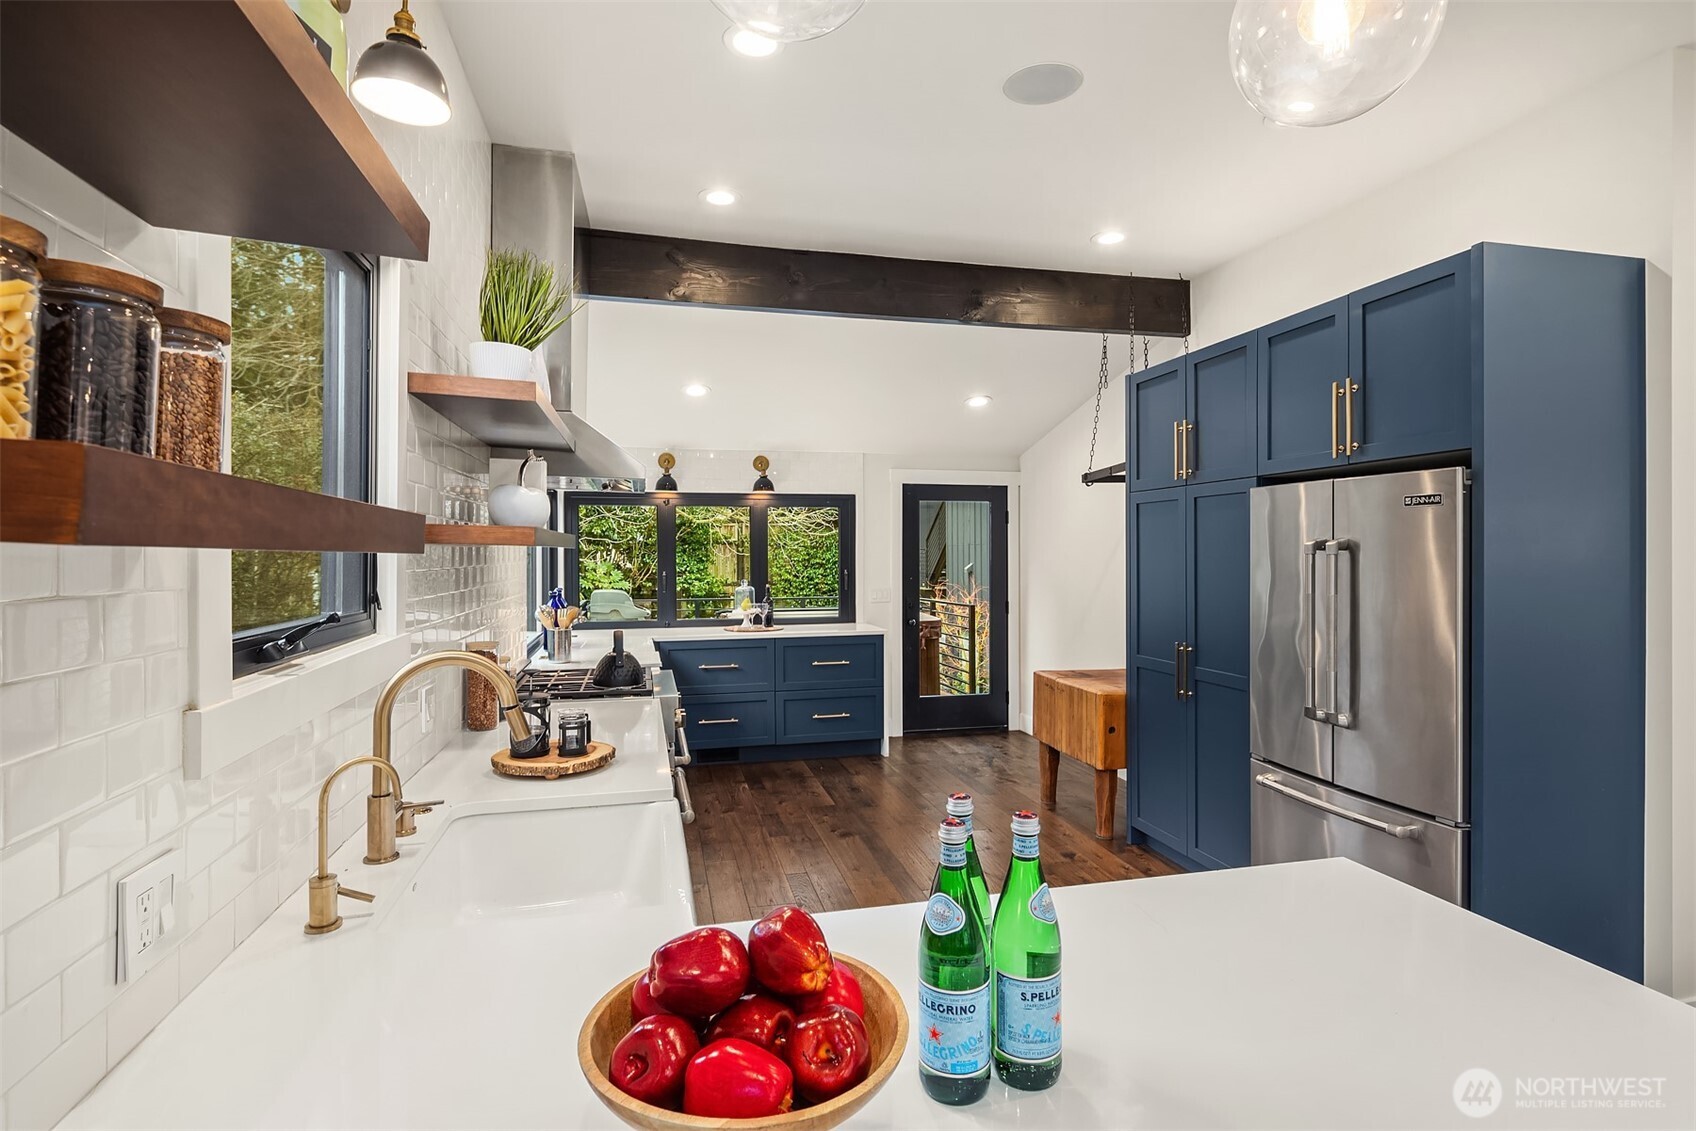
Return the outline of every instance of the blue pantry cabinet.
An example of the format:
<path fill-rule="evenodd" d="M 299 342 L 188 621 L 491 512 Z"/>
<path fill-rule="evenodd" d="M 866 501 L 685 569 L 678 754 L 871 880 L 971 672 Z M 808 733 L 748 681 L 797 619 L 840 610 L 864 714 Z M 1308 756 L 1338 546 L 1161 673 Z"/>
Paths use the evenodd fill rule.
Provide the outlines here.
<path fill-rule="evenodd" d="M 1639 981 L 1643 975 L 1645 618 L 1644 261 L 1498 244 L 1483 244 L 1129 377 L 1127 539 L 1128 835 L 1195 869 L 1246 864 L 1250 846 L 1248 787 L 1249 582 L 1247 491 L 1262 483 L 1408 467 L 1470 466 L 1469 687 L 1470 907 L 1499 922 Z"/>

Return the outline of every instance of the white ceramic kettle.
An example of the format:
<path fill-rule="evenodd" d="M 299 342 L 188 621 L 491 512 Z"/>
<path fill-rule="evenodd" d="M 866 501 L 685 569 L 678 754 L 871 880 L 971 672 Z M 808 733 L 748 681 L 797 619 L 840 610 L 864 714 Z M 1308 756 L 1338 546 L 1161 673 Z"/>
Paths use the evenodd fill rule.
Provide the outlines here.
<path fill-rule="evenodd" d="M 530 463 L 538 458 L 532 449 L 520 466 L 516 483 L 499 486 L 490 490 L 487 499 L 490 521 L 497 525 L 541 528 L 546 525 L 549 518 L 549 504 L 546 489 L 523 486 L 525 473 Z"/>

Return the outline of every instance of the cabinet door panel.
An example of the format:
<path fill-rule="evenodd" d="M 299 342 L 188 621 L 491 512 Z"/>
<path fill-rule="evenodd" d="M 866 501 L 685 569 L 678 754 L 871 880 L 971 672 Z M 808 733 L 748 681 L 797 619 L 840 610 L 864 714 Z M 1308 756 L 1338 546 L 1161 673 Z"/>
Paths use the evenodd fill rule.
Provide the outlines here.
<path fill-rule="evenodd" d="M 1186 414 L 1185 376 L 1183 359 L 1179 358 L 1132 376 L 1129 401 L 1132 444 L 1128 453 L 1129 473 L 1128 490 L 1137 491 L 1176 485 L 1174 450 L 1174 427 Z"/>
<path fill-rule="evenodd" d="M 1253 481 L 1237 482 L 1189 489 L 1187 502 L 1190 602 L 1190 639 L 1194 645 L 1190 678 L 1192 805 L 1190 813 L 1191 840 L 1186 847 L 1193 860 L 1225 868 L 1249 863 L 1249 795 L 1250 529 L 1249 494 Z"/>
<path fill-rule="evenodd" d="M 1352 294 L 1349 298 L 1350 375 L 1359 386 L 1353 405 L 1353 439 L 1360 446 L 1351 453 L 1351 462 L 1397 458 L 1463 449 L 1471 447 L 1471 305 L 1469 255 L 1464 253 Z"/>
<path fill-rule="evenodd" d="M 1129 817 L 1134 830 L 1153 836 L 1181 851 L 1189 842 L 1190 765 L 1188 730 L 1188 701 L 1177 699 L 1171 673 L 1140 666 L 1132 669 L 1129 678 L 1134 702 L 1129 765 Z"/>
<path fill-rule="evenodd" d="M 1177 697 L 1175 647 L 1183 640 L 1187 622 L 1186 591 L 1185 492 L 1181 487 L 1127 495 L 1128 712 L 1131 721 L 1128 748 L 1128 812 L 1133 834 L 1152 835 L 1181 852 L 1186 842 L 1188 802 L 1188 718 L 1186 702 Z"/>
<path fill-rule="evenodd" d="M 1259 386 L 1258 418 L 1259 472 L 1265 474 L 1322 467 L 1342 462 L 1332 455 L 1333 385 L 1346 379 L 1348 361 L 1347 300 L 1341 299 L 1276 322 L 1257 331 Z M 1336 418 L 1340 427 L 1342 413 L 1339 405 Z"/>
<path fill-rule="evenodd" d="M 1248 740 L 1249 701 L 1247 691 L 1198 678 L 1191 706 L 1193 713 L 1193 750 L 1194 802 L 1192 814 L 1192 838 L 1187 847 L 1191 857 L 1201 863 L 1219 867 L 1246 866 L 1250 859 L 1250 787 Z"/>
<path fill-rule="evenodd" d="M 1129 606 L 1134 631 L 1130 640 L 1130 652 L 1140 661 L 1166 665 L 1173 671 L 1174 644 L 1187 639 L 1185 562 L 1186 558 L 1185 523 L 1183 489 L 1130 495 L 1129 562 Z"/>
<path fill-rule="evenodd" d="M 1256 408 L 1257 398 L 1256 337 L 1252 332 L 1191 354 L 1188 387 L 1188 419 L 1195 425 L 1189 441 L 1190 482 L 1210 482 L 1255 476 L 1257 465 Z"/>

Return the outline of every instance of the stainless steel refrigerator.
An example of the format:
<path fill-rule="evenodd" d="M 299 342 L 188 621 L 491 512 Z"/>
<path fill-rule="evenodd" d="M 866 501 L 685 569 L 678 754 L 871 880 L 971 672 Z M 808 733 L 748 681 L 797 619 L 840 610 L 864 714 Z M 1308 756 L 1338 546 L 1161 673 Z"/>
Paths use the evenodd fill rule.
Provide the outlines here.
<path fill-rule="evenodd" d="M 1255 488 L 1251 493 L 1251 592 L 1250 745 L 1252 862 L 1256 864 L 1343 856 L 1456 903 L 1466 905 L 1467 817 L 1467 471 L 1451 468 Z"/>

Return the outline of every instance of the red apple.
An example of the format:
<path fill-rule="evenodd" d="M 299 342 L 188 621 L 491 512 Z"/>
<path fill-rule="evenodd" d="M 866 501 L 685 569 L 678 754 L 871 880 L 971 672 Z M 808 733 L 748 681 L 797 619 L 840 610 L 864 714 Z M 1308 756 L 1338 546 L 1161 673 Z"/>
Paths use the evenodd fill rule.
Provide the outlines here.
<path fill-rule="evenodd" d="M 632 987 L 631 995 L 632 1021 L 639 1021 L 643 1018 L 667 1012 L 654 1000 L 651 988 L 651 978 L 649 973 L 644 972 Z"/>
<path fill-rule="evenodd" d="M 720 1118 L 758 1118 L 789 1111 L 793 1101 L 793 1079 L 791 1070 L 781 1059 L 755 1044 L 736 1038 L 726 1038 L 709 1044 L 690 1060 L 685 1074 L 683 1110 L 691 1115 Z"/>
<path fill-rule="evenodd" d="M 724 928 L 708 927 L 689 932 L 666 943 L 654 951 L 649 971 L 650 987 L 653 999 L 663 1010 L 695 1018 L 705 1017 L 724 1009 L 739 999 L 747 986 L 750 974 L 749 956 L 740 938 Z"/>
<path fill-rule="evenodd" d="M 830 975 L 832 958 L 821 929 L 811 915 L 798 906 L 788 905 L 776 909 L 754 924 L 750 931 L 748 949 L 755 977 L 761 985 L 778 995 L 792 997 L 824 991 Z"/>
<path fill-rule="evenodd" d="M 805 1013 L 796 1022 L 789 1044 L 788 1056 L 796 1091 L 809 1102 L 823 1102 L 863 1082 L 869 1073 L 871 1049 L 868 1035 L 860 1016 L 841 1005 L 834 1004 L 817 1011 Z"/>
<path fill-rule="evenodd" d="M 664 1107 L 675 1107 L 682 1095 L 687 1068 L 700 1047 L 696 1035 L 686 1019 L 661 1013 L 638 1021 L 613 1049 L 608 1072 L 611 1082 L 622 1091 L 638 1100 Z"/>
<path fill-rule="evenodd" d="M 849 967 L 840 962 L 833 962 L 831 973 L 824 989 L 816 993 L 802 996 L 796 1000 L 797 1013 L 813 1012 L 831 1004 L 842 1005 L 863 1018 L 865 1013 L 863 992 L 857 978 Z"/>
<path fill-rule="evenodd" d="M 736 1003 L 719 1015 L 710 1025 L 704 1038 L 705 1043 L 731 1037 L 744 1039 L 783 1058 L 797 1015 L 789 1005 L 771 996 L 755 994 Z"/>

